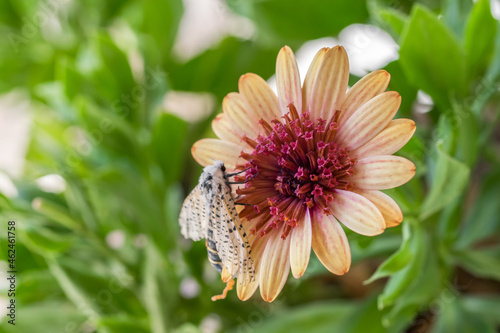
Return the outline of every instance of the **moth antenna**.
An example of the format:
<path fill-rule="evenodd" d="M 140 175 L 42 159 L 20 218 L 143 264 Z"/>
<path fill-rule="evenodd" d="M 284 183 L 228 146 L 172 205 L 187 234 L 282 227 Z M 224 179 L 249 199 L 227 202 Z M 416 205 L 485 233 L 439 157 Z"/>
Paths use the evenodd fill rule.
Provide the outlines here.
<path fill-rule="evenodd" d="M 242 173 L 245 172 L 251 168 L 252 167 L 249 167 L 245 169 L 238 172 L 224 174 L 224 178 L 228 178 Z"/>
<path fill-rule="evenodd" d="M 254 179 L 258 174 L 258 173 L 254 175 L 249 179 L 241 182 L 228 182 L 226 183 L 232 185 L 235 184 L 245 184 L 250 181 Z"/>

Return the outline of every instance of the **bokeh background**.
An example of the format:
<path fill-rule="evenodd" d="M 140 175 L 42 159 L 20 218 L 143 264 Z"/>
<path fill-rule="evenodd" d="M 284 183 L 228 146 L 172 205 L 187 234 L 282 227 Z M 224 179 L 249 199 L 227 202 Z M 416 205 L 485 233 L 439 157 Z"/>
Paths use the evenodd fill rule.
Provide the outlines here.
<path fill-rule="evenodd" d="M 0 0 L 0 307 L 0 332 L 206 332 L 495 332 L 500 326 L 500 91 L 500 4 L 498 0 L 385 1 L 263 0 Z M 414 119 L 418 126 L 415 136 L 399 153 L 417 164 L 416 178 L 400 188 L 387 191 L 401 205 L 405 218 L 402 225 L 373 238 L 348 233 L 354 260 L 350 273 L 340 277 L 330 274 L 314 256 L 304 277 L 296 281 L 292 276 L 276 301 L 268 305 L 256 295 L 246 302 L 239 301 L 234 290 L 225 301 L 211 302 L 210 298 L 225 286 L 207 260 L 204 242 L 185 241 L 179 233 L 178 216 L 182 200 L 194 186 L 201 171 L 190 155 L 190 147 L 198 138 L 214 136 L 209 123 L 221 109 L 221 99 L 236 89 L 239 75 L 254 71 L 274 85 L 275 58 L 282 45 L 289 45 L 296 53 L 302 75 L 318 48 L 343 44 L 350 58 L 352 84 L 371 70 L 384 68 L 393 76 L 389 89 L 399 91 L 404 101 L 397 116 Z M 17 310 L 16 326 L 7 323 L 7 223 L 16 220 Z"/>

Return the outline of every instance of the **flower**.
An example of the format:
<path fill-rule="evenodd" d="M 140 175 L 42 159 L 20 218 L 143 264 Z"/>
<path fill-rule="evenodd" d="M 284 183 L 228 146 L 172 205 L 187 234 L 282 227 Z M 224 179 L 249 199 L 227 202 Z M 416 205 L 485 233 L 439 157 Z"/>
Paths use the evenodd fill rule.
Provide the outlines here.
<path fill-rule="evenodd" d="M 239 79 L 239 93 L 228 93 L 223 102 L 223 113 L 218 115 L 212 123 L 213 130 L 220 139 L 203 139 L 195 143 L 192 149 L 193 156 L 203 166 L 211 164 L 213 159 L 222 160 L 228 169 L 247 170 L 239 181 L 247 180 L 246 184 L 236 190 L 237 201 L 245 205 L 239 214 L 246 228 L 251 231 L 252 255 L 256 268 L 256 281 L 237 286 L 238 296 L 243 300 L 248 299 L 260 284 L 260 292 L 263 299 L 270 302 L 276 298 L 286 282 L 290 269 L 295 278 L 301 277 L 307 268 L 312 248 L 323 265 L 334 274 L 341 275 L 349 271 L 351 260 L 349 244 L 341 224 L 359 234 L 370 236 L 382 233 L 386 227 L 397 226 L 403 219 L 402 213 L 396 202 L 380 190 L 397 187 L 409 181 L 415 174 L 415 164 L 404 158 L 391 155 L 408 142 L 415 130 L 415 123 L 409 119 L 393 119 L 400 106 L 401 98 L 397 92 L 386 91 L 391 76 L 382 69 L 368 74 L 347 91 L 349 68 L 347 54 L 342 46 L 321 49 L 314 58 L 302 86 L 294 54 L 286 45 L 279 53 L 276 66 L 277 96 L 262 78 L 249 72 Z"/>

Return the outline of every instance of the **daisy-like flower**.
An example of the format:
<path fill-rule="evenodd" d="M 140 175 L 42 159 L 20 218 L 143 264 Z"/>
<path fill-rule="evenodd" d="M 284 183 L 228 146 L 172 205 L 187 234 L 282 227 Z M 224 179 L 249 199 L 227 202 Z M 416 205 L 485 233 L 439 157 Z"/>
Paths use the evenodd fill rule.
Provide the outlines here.
<path fill-rule="evenodd" d="M 323 265 L 334 274 L 341 275 L 350 270 L 351 254 L 346 235 L 340 223 L 358 234 L 372 236 L 382 233 L 386 228 L 398 225 L 402 220 L 402 213 L 396 202 L 380 190 L 397 187 L 409 181 L 415 174 L 415 164 L 404 158 L 392 155 L 408 142 L 415 130 L 415 123 L 409 119 L 393 119 L 400 106 L 401 98 L 397 92 L 386 91 L 391 76 L 384 70 L 375 71 L 367 75 L 348 90 L 349 67 L 347 55 L 343 47 L 323 48 L 316 55 L 308 71 L 302 86 L 295 58 L 291 48 L 284 46 L 278 55 L 276 70 L 278 97 L 261 77 L 251 73 L 243 75 L 239 81 L 239 93 L 228 93 L 223 102 L 223 113 L 218 115 L 212 123 L 213 130 L 220 139 L 203 139 L 195 143 L 192 149 L 193 156 L 203 166 L 213 163 L 213 159 L 224 161 L 227 169 L 238 171 L 247 169 L 239 181 L 249 181 L 237 190 L 237 201 L 245 205 L 239 214 L 246 229 L 250 231 L 252 254 L 256 270 L 256 281 L 237 286 L 238 297 L 247 300 L 259 286 L 262 299 L 272 302 L 284 287 L 290 268 L 295 279 L 301 277 L 307 268 L 312 248 Z"/>

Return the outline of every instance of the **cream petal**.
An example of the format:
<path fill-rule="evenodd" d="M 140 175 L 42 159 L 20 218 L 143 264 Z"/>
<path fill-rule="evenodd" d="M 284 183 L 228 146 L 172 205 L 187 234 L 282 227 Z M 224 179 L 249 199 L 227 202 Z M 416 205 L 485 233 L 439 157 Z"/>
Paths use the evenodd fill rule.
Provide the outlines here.
<path fill-rule="evenodd" d="M 340 109 L 344 101 L 349 77 L 349 64 L 347 54 L 343 47 L 337 46 L 328 51 L 324 57 L 315 80 L 313 86 L 310 104 L 311 119 L 329 119 L 335 111 Z"/>
<path fill-rule="evenodd" d="M 347 92 L 345 100 L 341 109 L 342 111 L 339 120 L 339 125 L 343 125 L 356 110 L 371 99 L 376 96 L 385 91 L 390 81 L 390 74 L 384 70 L 377 70 L 365 76 L 355 84 Z"/>
<path fill-rule="evenodd" d="M 382 155 L 390 155 L 396 152 L 404 146 L 410 139 L 413 135 L 416 129 L 414 121 L 409 119 L 394 119 L 389 123 L 385 129 L 365 144 L 351 152 L 350 156 L 360 159 L 371 156 Z"/>
<path fill-rule="evenodd" d="M 258 116 L 246 108 L 245 104 L 240 94 L 232 92 L 228 94 L 223 100 L 222 104 L 224 115 L 227 120 L 236 131 L 241 134 L 241 136 L 245 135 L 251 138 L 255 138 L 258 136 L 260 129 L 259 120 Z"/>
<path fill-rule="evenodd" d="M 245 301 L 249 299 L 255 292 L 257 289 L 259 285 L 259 283 L 257 279 L 253 280 L 244 284 L 237 283 L 237 295 L 240 300 Z"/>
<path fill-rule="evenodd" d="M 312 228 L 312 247 L 316 255 L 322 264 L 332 273 L 338 275 L 342 275 L 349 271 L 351 263 L 351 254 L 348 240 L 342 227 L 335 217 L 331 215 L 326 215 L 321 212 L 317 212 L 313 217 Z"/>
<path fill-rule="evenodd" d="M 228 170 L 235 169 L 236 163 L 242 163 L 245 161 L 239 158 L 240 152 L 245 151 L 245 147 L 230 142 L 217 139 L 205 138 L 207 139 L 202 139 L 196 142 L 191 149 L 191 152 L 194 158 L 200 165 L 205 166 L 213 164 L 215 160 L 222 160 Z"/>
<path fill-rule="evenodd" d="M 385 92 L 373 98 L 358 109 L 339 129 L 335 140 L 343 147 L 353 150 L 361 146 L 370 140 L 382 131 L 390 122 L 398 110 L 401 103 L 401 96 L 396 92 Z"/>
<path fill-rule="evenodd" d="M 258 120 L 262 119 L 268 122 L 272 119 L 281 117 L 281 112 L 278 99 L 275 94 L 264 79 L 257 75 L 252 73 L 248 73 L 241 76 L 238 85 L 240 93 L 247 109 L 252 112 L 257 116 Z"/>
<path fill-rule="evenodd" d="M 285 114 L 289 112 L 288 105 L 292 103 L 300 114 L 302 111 L 302 97 L 301 82 L 298 68 L 295 57 L 292 50 L 287 45 L 280 50 L 277 58 L 276 73 L 278 96 L 282 114 Z"/>
<path fill-rule="evenodd" d="M 260 292 L 263 299 L 268 302 L 272 302 L 278 295 L 282 289 L 287 279 L 290 268 L 289 252 L 290 242 L 290 236 L 283 240 L 281 237 L 281 232 L 275 229 L 269 237 L 270 238 L 266 245 L 259 268 L 260 271 L 259 276 Z"/>
<path fill-rule="evenodd" d="M 375 190 L 356 190 L 356 193 L 360 194 L 371 201 L 379 209 L 383 216 L 385 221 L 386 227 L 393 227 L 399 225 L 403 219 L 403 215 L 401 210 L 397 203 L 389 196 L 382 192 Z"/>
<path fill-rule="evenodd" d="M 310 258 L 312 234 L 311 227 L 311 218 L 309 210 L 307 208 L 305 217 L 303 221 L 299 222 L 298 226 L 293 229 L 291 234 L 290 257 L 291 270 L 294 277 L 299 278 L 304 274 L 307 268 Z"/>
<path fill-rule="evenodd" d="M 326 47 L 319 50 L 316 54 L 309 68 L 304 81 L 303 85 L 302 96 L 303 106 L 303 110 L 310 110 L 310 104 L 311 96 L 313 85 L 317 75 L 319 69 L 325 55 L 331 49 Z"/>
<path fill-rule="evenodd" d="M 371 190 L 380 190 L 393 188 L 404 184 L 410 180 L 415 174 L 415 165 L 410 161 L 402 157 L 389 155 L 381 155 L 379 156 L 373 156 L 361 159 L 354 165 L 354 174 L 348 178 L 357 188 Z"/>
<path fill-rule="evenodd" d="M 218 114 L 212 122 L 212 128 L 214 132 L 220 139 L 234 143 L 240 145 L 245 145 L 245 143 L 241 141 L 242 136 L 235 129 L 227 120 L 224 114 Z"/>
<path fill-rule="evenodd" d="M 353 192 L 335 189 L 333 194 L 334 200 L 329 205 L 329 207 L 334 216 L 343 224 L 350 229 L 359 234 L 370 236 L 378 235 L 384 231 L 385 227 L 384 219 L 381 213 L 371 201 L 360 195 Z"/>

